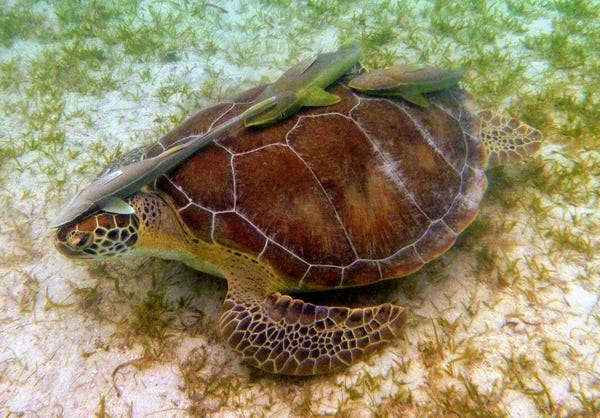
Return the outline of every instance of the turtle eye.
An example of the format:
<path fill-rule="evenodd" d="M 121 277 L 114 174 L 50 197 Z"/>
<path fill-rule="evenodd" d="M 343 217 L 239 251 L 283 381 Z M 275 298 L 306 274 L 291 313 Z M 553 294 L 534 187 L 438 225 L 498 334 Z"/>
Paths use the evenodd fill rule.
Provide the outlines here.
<path fill-rule="evenodd" d="M 84 250 L 90 246 L 93 241 L 91 232 L 87 232 L 75 230 L 70 231 L 65 240 L 65 244 L 75 250 Z"/>

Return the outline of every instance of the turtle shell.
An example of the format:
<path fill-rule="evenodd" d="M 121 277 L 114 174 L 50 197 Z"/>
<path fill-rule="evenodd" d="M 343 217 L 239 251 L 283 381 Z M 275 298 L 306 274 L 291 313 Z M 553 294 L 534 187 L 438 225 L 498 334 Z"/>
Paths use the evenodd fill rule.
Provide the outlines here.
<path fill-rule="evenodd" d="M 241 128 L 231 131 L 155 182 L 154 186 L 171 197 L 182 219 L 195 237 L 248 254 L 272 266 L 292 289 L 305 290 L 363 285 L 412 273 L 434 258 L 445 252 L 474 217 L 486 186 L 484 170 L 485 151 L 478 137 L 478 125 L 475 115 L 468 110 L 468 94 L 456 88 L 427 96 L 433 105 L 426 109 L 409 104 L 400 99 L 367 97 L 353 92 L 342 81 L 328 90 L 342 98 L 337 105 L 318 108 L 306 108 L 297 115 L 266 128 L 249 129 Z M 186 136 L 200 134 L 247 109 L 265 87 L 259 87 L 197 113 L 166 135 L 147 152 L 147 156 L 156 155 Z"/>

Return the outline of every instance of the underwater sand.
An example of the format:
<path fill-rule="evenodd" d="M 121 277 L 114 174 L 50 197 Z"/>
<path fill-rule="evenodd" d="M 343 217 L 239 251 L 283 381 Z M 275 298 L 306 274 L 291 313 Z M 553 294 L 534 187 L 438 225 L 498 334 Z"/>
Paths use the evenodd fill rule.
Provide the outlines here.
<path fill-rule="evenodd" d="M 279 416 L 593 416 L 600 412 L 600 346 L 599 177 L 600 6 L 579 1 L 513 2 L 465 2 L 460 6 L 448 6 L 443 2 L 373 2 L 283 1 L 218 2 L 163 2 L 11 1 L 0 7 L 0 118 L 0 249 L 0 414 L 7 416 L 212 416 L 216 417 Z M 479 216 L 450 252 L 410 277 L 379 284 L 368 289 L 345 292 L 336 300 L 360 305 L 390 301 L 407 307 L 411 313 L 403 336 L 370 359 L 334 376 L 295 379 L 268 375 L 246 368 L 221 340 L 217 324 L 227 284 L 173 262 L 145 259 L 86 262 L 67 259 L 56 252 L 48 222 L 79 187 L 89 181 L 115 156 L 158 137 L 194 111 L 225 96 L 277 78 L 290 65 L 317 52 L 336 49 L 341 40 L 351 36 L 363 43 L 363 62 L 369 69 L 405 61 L 466 68 L 463 86 L 476 94 L 482 105 L 503 109 L 544 131 L 545 141 L 539 153 L 529 161 L 489 173 L 490 185 Z"/>

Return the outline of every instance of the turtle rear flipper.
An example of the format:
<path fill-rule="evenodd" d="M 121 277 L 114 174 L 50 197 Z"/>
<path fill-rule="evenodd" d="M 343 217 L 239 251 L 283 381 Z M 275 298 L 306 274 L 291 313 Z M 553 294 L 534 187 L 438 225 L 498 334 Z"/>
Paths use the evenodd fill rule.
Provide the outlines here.
<path fill-rule="evenodd" d="M 238 276 L 228 280 L 229 288 L 220 322 L 221 332 L 232 348 L 242 356 L 245 362 L 266 372 L 300 376 L 330 373 L 343 370 L 392 340 L 406 320 L 406 309 L 389 303 L 365 308 L 356 308 L 316 306 L 277 292 L 266 294 L 260 284 L 251 279 Z"/>
<path fill-rule="evenodd" d="M 514 118 L 488 109 L 479 111 L 477 115 L 480 122 L 480 138 L 484 145 L 487 155 L 487 168 L 491 168 L 498 165 L 502 165 L 519 160 L 533 154 L 539 149 L 542 139 L 542 133 L 538 130 Z"/>

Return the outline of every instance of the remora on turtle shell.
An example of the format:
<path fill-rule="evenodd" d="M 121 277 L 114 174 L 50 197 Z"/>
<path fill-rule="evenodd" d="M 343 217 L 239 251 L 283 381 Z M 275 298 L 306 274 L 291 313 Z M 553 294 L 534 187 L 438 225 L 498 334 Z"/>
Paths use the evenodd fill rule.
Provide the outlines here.
<path fill-rule="evenodd" d="M 360 51 L 358 44 L 353 40 L 348 40 L 335 52 L 319 54 L 313 59 L 306 59 L 288 70 L 274 83 L 270 85 L 257 97 L 257 101 L 263 100 L 271 96 L 278 96 L 278 101 L 275 107 L 265 112 L 249 117 L 245 121 L 245 126 L 262 126 L 274 123 L 295 114 L 304 106 L 315 107 L 329 106 L 340 102 L 340 97 L 323 90 L 344 75 L 358 62 Z"/>
<path fill-rule="evenodd" d="M 242 122 L 247 117 L 259 114 L 275 106 L 277 101 L 277 97 L 270 97 L 258 103 L 239 116 L 219 125 L 212 130 L 203 135 L 186 138 L 186 142 L 169 149 L 157 156 L 137 161 L 114 170 L 94 181 L 76 194 L 65 206 L 51 223 L 50 228 L 57 228 L 96 210 L 104 210 L 112 213 L 123 214 L 133 214 L 133 208 L 127 203 L 123 199 L 136 191 L 156 178 L 179 164 L 220 135 Z"/>
<path fill-rule="evenodd" d="M 382 97 L 400 97 L 421 107 L 428 108 L 430 104 L 423 94 L 442 90 L 454 86 L 461 79 L 463 74 L 462 70 L 457 71 L 419 64 L 400 64 L 384 69 L 377 70 L 363 74 L 351 80 L 349 87 L 362 93 Z"/>
<path fill-rule="evenodd" d="M 179 144 L 154 157 L 137 161 L 118 168 L 97 179 L 73 196 L 50 224 L 50 228 L 58 228 L 94 211 L 103 210 L 111 213 L 124 214 L 133 214 L 133 208 L 123 199 L 179 164 L 219 136 L 243 122 L 246 127 L 258 127 L 273 124 L 296 113 L 303 106 L 326 106 L 337 103 L 340 98 L 323 90 L 347 72 L 358 62 L 360 51 L 357 43 L 351 40 L 342 45 L 337 51 L 319 54 L 314 58 L 303 61 L 289 69 L 256 100 L 256 104 L 240 115 L 216 127 L 205 134 L 181 139 Z"/>

